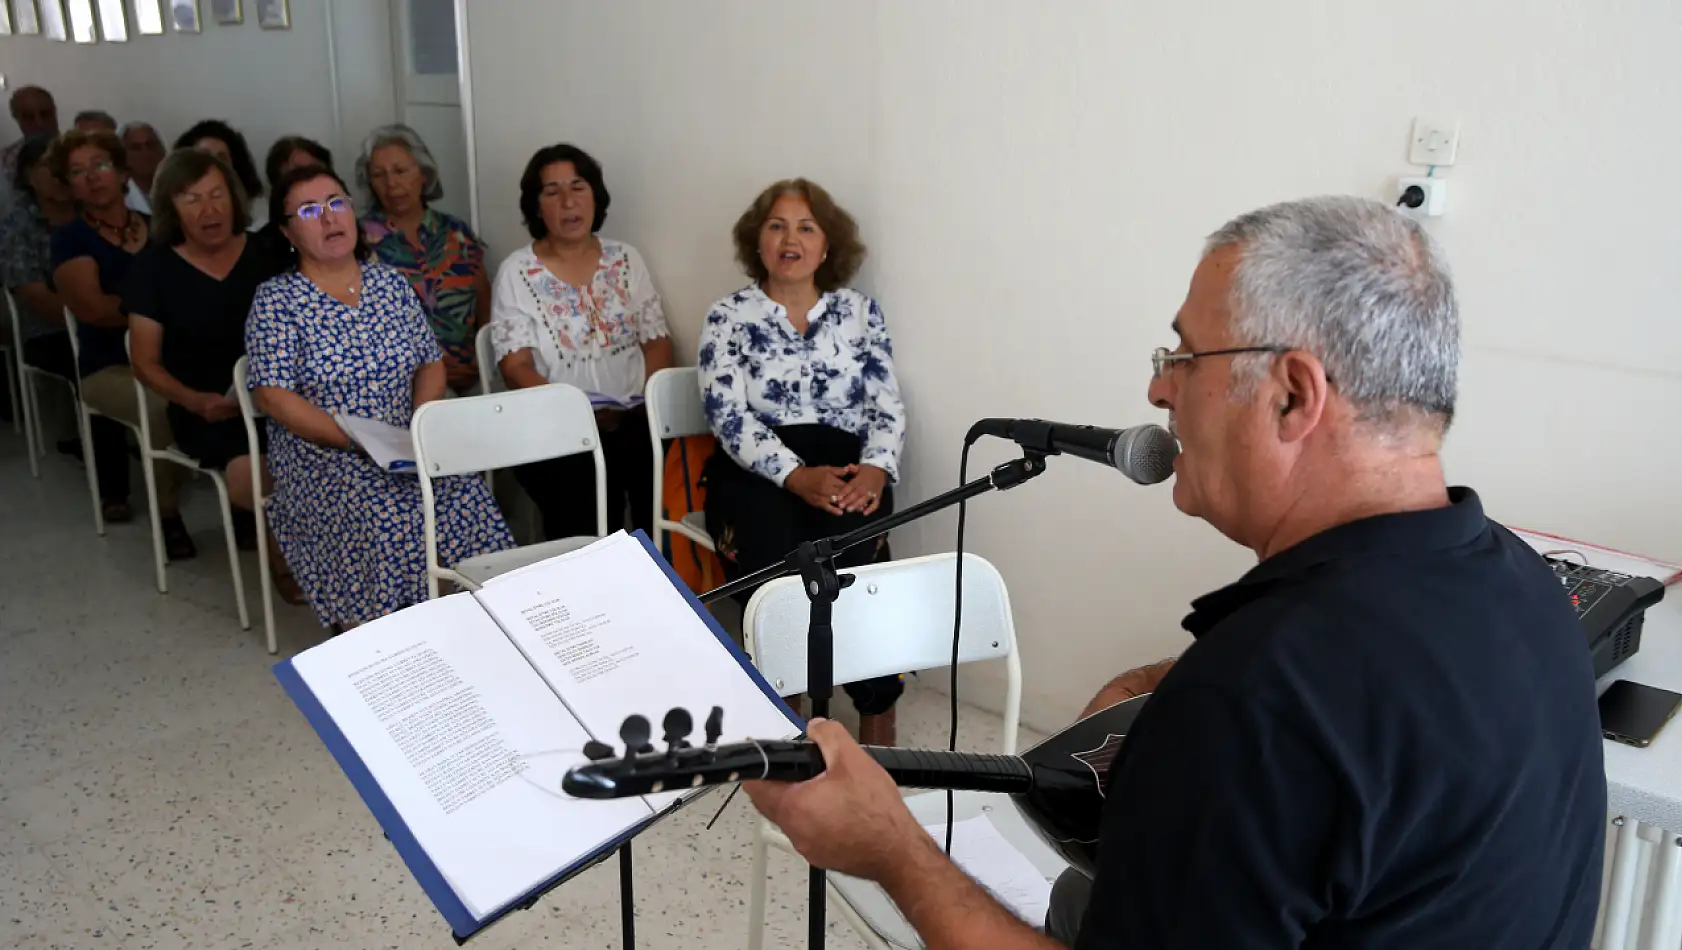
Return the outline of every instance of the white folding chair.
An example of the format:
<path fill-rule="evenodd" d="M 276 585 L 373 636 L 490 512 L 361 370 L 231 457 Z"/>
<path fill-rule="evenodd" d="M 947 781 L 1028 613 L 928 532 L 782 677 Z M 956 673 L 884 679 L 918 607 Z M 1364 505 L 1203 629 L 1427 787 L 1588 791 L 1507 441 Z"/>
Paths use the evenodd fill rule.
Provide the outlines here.
<path fill-rule="evenodd" d="M 267 536 L 266 509 L 269 499 L 262 492 L 263 465 L 253 464 L 251 468 L 252 489 L 259 569 L 259 584 L 261 589 L 267 650 L 271 655 L 278 652 L 274 621 Z M 257 426 L 260 415 L 256 410 L 248 386 L 248 358 L 242 355 L 236 363 L 234 370 L 234 386 L 246 432 L 249 455 L 255 460 L 262 458 Z"/>
<path fill-rule="evenodd" d="M 955 555 L 947 553 L 848 569 L 857 579 L 834 604 L 834 678 L 837 684 L 950 665 Z M 997 569 L 982 557 L 966 553 L 959 665 L 988 660 L 1004 660 L 1006 675 L 1001 753 L 1014 754 L 1019 717 L 1021 673 L 1008 594 Z M 764 584 L 751 598 L 742 617 L 746 651 L 779 695 L 795 695 L 807 689 L 808 603 L 798 577 L 785 577 Z M 862 880 L 832 873 L 828 877 L 830 902 L 871 947 L 917 950 L 922 943 L 878 886 Z M 955 792 L 953 820 L 983 814 L 1051 881 L 1066 865 L 1029 827 L 1006 797 L 984 793 Z M 749 950 L 762 950 L 764 925 L 767 845 L 795 853 L 787 838 L 769 822 L 756 823 L 750 885 Z M 947 817 L 943 791 L 908 796 L 907 804 L 921 824 L 936 824 Z"/>
<path fill-rule="evenodd" d="M 648 379 L 644 393 L 653 451 L 653 540 L 656 550 L 664 551 L 664 534 L 669 531 L 683 535 L 707 550 L 717 550 L 714 541 L 706 530 L 704 512 L 689 512 L 679 521 L 664 518 L 663 489 L 665 463 L 663 445 L 665 440 L 711 433 L 701 399 L 697 369 L 691 367 L 662 369 Z"/>
<path fill-rule="evenodd" d="M 506 387 L 491 349 L 490 342 L 491 326 L 488 324 L 478 330 L 475 340 L 475 357 L 478 365 L 480 394 L 489 394 L 505 391 Z"/>
<path fill-rule="evenodd" d="M 153 462 L 166 462 L 209 477 L 216 488 L 222 520 L 239 621 L 242 629 L 251 629 L 236 541 L 232 509 L 224 473 L 202 467 L 198 461 L 182 452 L 173 444 L 162 450 L 152 449 L 149 416 L 145 408 L 148 392 L 137 375 L 133 379 L 140 423 L 138 442 L 143 465 L 150 473 Z M 155 552 L 161 552 L 163 536 L 159 504 L 155 489 L 155 478 L 147 478 L 148 506 L 153 530 Z M 158 584 L 160 592 L 167 592 L 165 570 L 166 558 L 159 557 Z M 129 342 L 125 335 L 125 349 Z"/>
<path fill-rule="evenodd" d="M 22 432 L 26 437 L 26 447 L 32 450 L 34 439 L 21 392 L 23 357 L 22 339 L 18 320 L 8 291 L 6 297 L 7 309 L 11 316 L 9 322 L 9 334 L 5 341 L 0 343 L 0 356 L 2 356 L 10 390 L 10 406 L 15 433 Z M 35 467 L 35 456 L 31 455 L 32 472 Z"/>
<path fill-rule="evenodd" d="M 32 477 L 39 477 L 38 458 L 46 456 L 45 431 L 42 424 L 38 393 L 35 384 L 41 378 L 57 380 L 65 385 L 74 400 L 77 389 L 76 380 L 33 366 L 26 361 L 22 344 L 22 307 L 8 291 L 0 289 L 4 295 L 10 315 L 13 341 L 18 344 L 16 365 L 19 382 L 19 397 L 23 406 L 26 441 L 30 449 L 30 468 Z"/>
<path fill-rule="evenodd" d="M 97 465 L 91 432 L 91 419 L 95 416 L 104 416 L 134 432 L 143 452 L 147 447 L 144 434 L 139 426 L 107 415 L 89 407 L 83 398 L 79 364 L 80 349 L 77 320 L 69 308 L 65 307 L 64 316 L 71 344 L 73 360 L 77 363 L 77 394 L 75 402 L 82 445 L 84 462 L 94 513 L 96 532 L 103 537 L 106 532 L 97 478 Z M 141 466 L 149 505 L 157 588 L 162 593 L 167 592 L 165 573 L 166 558 L 160 521 L 157 511 L 155 475 L 151 462 L 143 454 Z M 138 407 L 140 419 L 145 420 L 144 405 Z M 115 463 L 127 465 L 126 456 Z M 125 330 L 125 350 L 127 345 Z"/>
<path fill-rule="evenodd" d="M 561 383 L 525 389 L 425 403 L 413 415 L 411 430 L 423 501 L 425 547 L 430 597 L 437 598 L 441 578 L 471 589 L 497 575 L 584 546 L 607 534 L 606 463 L 588 396 L 581 390 Z M 564 538 L 472 557 L 446 569 L 438 563 L 437 532 L 433 479 L 482 472 L 588 452 L 592 455 L 595 467 L 596 536 Z"/>

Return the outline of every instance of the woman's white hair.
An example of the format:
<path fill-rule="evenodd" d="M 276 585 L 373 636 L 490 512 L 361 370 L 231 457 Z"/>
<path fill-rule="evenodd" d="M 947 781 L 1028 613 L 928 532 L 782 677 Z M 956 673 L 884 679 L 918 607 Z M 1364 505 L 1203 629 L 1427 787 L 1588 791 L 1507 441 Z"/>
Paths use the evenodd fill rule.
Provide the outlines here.
<path fill-rule="evenodd" d="M 1452 419 L 1457 398 L 1460 322 L 1452 280 L 1437 244 L 1416 220 L 1376 201 L 1350 197 L 1320 197 L 1274 205 L 1236 218 L 1208 237 L 1204 255 L 1231 246 L 1240 254 L 1231 283 L 1232 345 L 1281 346 L 1309 351 L 1319 358 L 1337 389 L 1354 404 L 1362 420 L 1393 429 L 1419 420 L 1445 431 Z M 1240 356 L 1234 367 L 1238 399 L 1265 373 L 1269 356 Z"/>
<path fill-rule="evenodd" d="M 357 187 L 367 196 L 370 208 L 378 208 L 378 200 L 371 187 L 367 167 L 375 150 L 391 145 L 400 145 L 406 148 L 414 158 L 423 175 L 422 202 L 428 205 L 444 196 L 437 163 L 421 138 L 409 125 L 393 124 L 374 128 L 363 140 L 355 164 L 354 174 Z"/>

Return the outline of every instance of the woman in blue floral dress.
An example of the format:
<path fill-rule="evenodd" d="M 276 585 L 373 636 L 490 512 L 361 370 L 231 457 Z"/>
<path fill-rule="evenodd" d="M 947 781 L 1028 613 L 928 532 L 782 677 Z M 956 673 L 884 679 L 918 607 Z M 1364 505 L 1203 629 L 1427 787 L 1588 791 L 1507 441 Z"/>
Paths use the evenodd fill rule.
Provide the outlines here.
<path fill-rule="evenodd" d="M 697 361 L 705 411 L 720 448 L 705 467 L 707 524 L 731 578 L 774 564 L 802 542 L 849 532 L 890 514 L 905 430 L 905 411 L 894 372 L 891 343 L 883 313 L 873 299 L 846 285 L 866 257 L 854 220 L 816 183 L 798 179 L 776 182 L 761 194 L 735 224 L 736 257 L 754 283 L 716 303 L 705 319 Z M 845 686 L 861 717 L 860 740 L 870 745 L 894 744 L 894 705 L 904 686 L 892 675 Z M 837 566 L 848 567 L 888 558 L 885 537 L 876 548 L 864 544 L 836 558 Z"/>
<path fill-rule="evenodd" d="M 332 171 L 314 166 L 285 174 L 271 196 L 270 214 L 299 252 L 298 267 L 261 285 L 245 332 L 250 384 L 259 407 L 270 416 L 272 492 L 270 519 L 276 539 L 322 625 L 344 629 L 426 599 L 427 594 L 421 493 L 415 476 L 386 472 L 356 450 L 330 414 L 337 411 L 407 428 L 416 405 L 444 396 L 445 375 L 440 348 L 407 281 L 395 271 L 368 258 L 344 184 Z M 513 546 L 510 535 L 487 485 L 478 477 L 462 476 L 435 481 L 441 564 Z"/>

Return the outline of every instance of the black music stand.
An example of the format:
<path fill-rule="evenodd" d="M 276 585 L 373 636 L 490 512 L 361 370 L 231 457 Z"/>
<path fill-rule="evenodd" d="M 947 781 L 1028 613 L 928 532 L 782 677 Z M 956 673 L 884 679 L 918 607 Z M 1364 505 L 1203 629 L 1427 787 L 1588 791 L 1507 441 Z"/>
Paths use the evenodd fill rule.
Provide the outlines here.
<path fill-rule="evenodd" d="M 810 605 L 808 635 L 808 690 L 814 717 L 828 717 L 833 688 L 833 642 L 832 609 L 842 590 L 852 583 L 854 575 L 838 573 L 833 564 L 834 557 L 851 548 L 875 540 L 892 530 L 992 490 L 1008 490 L 1043 472 L 1048 453 L 1028 448 L 1023 457 L 997 466 L 988 475 L 846 534 L 803 543 L 781 561 L 700 595 L 704 605 L 751 589 L 778 577 L 799 573 Z M 809 943 L 813 950 L 823 947 L 825 934 L 826 878 L 824 870 L 813 866 L 809 876 Z M 630 923 L 627 917 L 626 931 L 629 950 Z M 629 903 L 628 878 L 623 899 Z"/>

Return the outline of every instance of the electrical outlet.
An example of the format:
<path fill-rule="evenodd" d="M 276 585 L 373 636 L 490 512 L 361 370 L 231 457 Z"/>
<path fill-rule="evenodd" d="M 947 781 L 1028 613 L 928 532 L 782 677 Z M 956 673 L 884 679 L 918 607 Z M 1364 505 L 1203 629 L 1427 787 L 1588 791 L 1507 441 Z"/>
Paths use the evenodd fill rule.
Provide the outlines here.
<path fill-rule="evenodd" d="M 1458 123 L 1449 123 L 1416 117 L 1410 142 L 1409 160 L 1413 165 L 1446 167 L 1453 165 L 1456 159 L 1460 135 Z"/>

